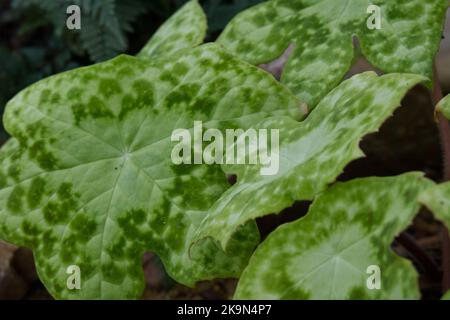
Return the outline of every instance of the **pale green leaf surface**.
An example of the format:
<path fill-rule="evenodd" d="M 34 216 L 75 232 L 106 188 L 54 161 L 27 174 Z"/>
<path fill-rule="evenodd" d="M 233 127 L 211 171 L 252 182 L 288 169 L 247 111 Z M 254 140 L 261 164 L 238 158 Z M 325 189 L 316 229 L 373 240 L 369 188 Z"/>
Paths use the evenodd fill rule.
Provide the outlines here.
<path fill-rule="evenodd" d="M 364 155 L 358 145 L 364 136 L 377 130 L 400 104 L 402 99 L 409 89 L 425 79 L 420 76 L 405 74 L 392 74 L 378 77 L 372 72 L 365 72 L 344 82 L 325 97 L 303 122 L 298 122 L 286 117 L 267 119 L 260 124 L 260 128 L 279 129 L 280 142 L 279 155 L 279 172 L 271 176 L 261 176 L 260 171 L 261 165 L 240 165 L 223 167 L 226 172 L 237 174 L 237 182 L 232 188 L 228 189 L 212 207 L 199 229 L 196 238 L 211 237 L 221 242 L 223 248 L 227 247 L 228 241 L 239 226 L 258 217 L 279 212 L 298 200 L 310 200 L 335 180 L 349 162 Z"/>
<path fill-rule="evenodd" d="M 433 61 L 440 44 L 448 1 L 444 0 L 271 0 L 246 10 L 235 16 L 217 41 L 239 57 L 254 64 L 266 63 L 280 56 L 292 42 L 296 47 L 286 65 L 281 79 L 296 94 L 312 108 L 332 89 L 341 81 L 350 68 L 354 57 L 353 35 L 358 37 L 363 54 L 374 66 L 386 72 L 417 73 L 431 78 Z M 368 30 L 367 21 L 371 14 L 366 13 L 370 4 L 378 5 L 381 9 L 381 29 Z"/>
<path fill-rule="evenodd" d="M 338 183 L 317 197 L 306 216 L 294 222 L 279 227 L 259 246 L 241 277 L 235 295 L 236 299 L 415 299 L 419 297 L 418 276 L 411 262 L 399 257 L 391 251 L 390 247 L 395 237 L 410 224 L 420 208 L 417 198 L 421 191 L 433 184 L 420 173 L 409 173 L 396 177 L 359 179 L 344 183 Z M 379 266 L 381 289 L 368 289 L 367 282 L 373 271 L 367 272 L 368 266 Z"/>
<path fill-rule="evenodd" d="M 188 48 L 193 48 L 203 43 L 206 34 L 207 26 L 207 19 L 203 10 L 197 0 L 191 0 L 181 8 L 161 26 L 139 53 L 137 56 L 141 58 L 153 58 L 157 56 L 168 56 L 180 50 Z"/>
<path fill-rule="evenodd" d="M 450 95 L 447 96 L 441 100 L 437 106 L 436 110 L 437 112 L 441 112 L 447 119 L 450 119 Z"/>
<path fill-rule="evenodd" d="M 254 223 L 246 225 L 233 240 L 233 249 L 226 254 L 210 239 L 189 252 L 190 240 L 209 208 L 228 187 L 227 178 L 219 166 L 195 165 L 173 165 L 171 159 L 171 133 L 176 128 L 192 128 L 194 120 L 203 121 L 204 128 L 246 128 L 268 116 L 287 114 L 298 118 L 300 101 L 265 72 L 246 63 L 235 60 L 214 44 L 199 47 L 166 60 L 147 61 L 127 56 L 120 56 L 107 62 L 56 75 L 36 83 L 21 92 L 8 103 L 4 117 L 5 127 L 13 137 L 0 151 L 0 238 L 33 249 L 40 278 L 56 298 L 137 298 L 144 287 L 141 258 L 143 251 L 152 251 L 160 256 L 169 274 L 176 280 L 187 285 L 193 285 L 196 281 L 216 277 L 234 277 L 239 275 L 259 239 Z M 66 285 L 66 267 L 77 264 L 81 269 L 81 290 L 67 290 Z"/>

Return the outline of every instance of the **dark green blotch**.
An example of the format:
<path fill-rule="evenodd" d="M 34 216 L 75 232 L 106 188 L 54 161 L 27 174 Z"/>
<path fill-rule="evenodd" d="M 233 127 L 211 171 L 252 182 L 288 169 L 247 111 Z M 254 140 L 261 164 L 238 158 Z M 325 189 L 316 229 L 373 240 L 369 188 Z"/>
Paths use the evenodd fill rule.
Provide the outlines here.
<path fill-rule="evenodd" d="M 137 95 L 138 102 L 142 102 L 145 106 L 150 106 L 154 104 L 154 88 L 152 84 L 148 81 L 143 79 L 138 79 L 140 80 L 136 80 L 133 84 L 133 89 L 136 91 Z"/>
<path fill-rule="evenodd" d="M 78 202 L 77 200 L 78 196 L 73 190 L 72 184 L 68 183 L 62 183 L 59 187 L 56 193 L 57 195 L 57 200 L 49 201 L 43 209 L 44 217 L 46 221 L 50 224 L 59 224 L 65 222 L 72 212 L 73 214 L 77 209 Z"/>
<path fill-rule="evenodd" d="M 27 143 L 29 138 L 27 134 L 23 134 L 23 133 L 18 132 L 15 134 L 15 138 L 19 141 L 20 146 L 25 148 L 27 147 Z"/>
<path fill-rule="evenodd" d="M 108 253 L 112 256 L 116 258 L 124 257 L 125 255 L 125 251 L 126 242 L 124 237 L 123 236 L 119 238 L 119 240 L 113 243 L 109 249 L 108 247 Z"/>
<path fill-rule="evenodd" d="M 183 223 L 183 216 L 176 216 L 172 218 L 171 217 L 169 225 L 169 229 L 167 233 L 166 239 L 170 248 L 176 252 L 180 252 L 184 249 L 187 233 L 188 227 L 187 229 Z"/>
<path fill-rule="evenodd" d="M 360 286 L 359 286 L 351 289 L 348 299 L 353 300 L 361 300 L 368 299 L 369 297 L 364 287 Z"/>
<path fill-rule="evenodd" d="M 39 104 L 43 104 L 48 103 L 51 99 L 51 90 L 47 89 L 43 89 L 41 93 L 39 99 Z"/>
<path fill-rule="evenodd" d="M 214 195 L 206 196 L 205 192 L 200 192 L 197 190 L 206 190 L 212 186 L 225 190 L 228 188 L 228 184 L 226 176 L 221 169 L 219 165 L 211 165 L 202 167 L 203 172 L 201 176 L 207 176 L 209 181 L 206 181 L 200 177 L 196 176 L 195 170 L 199 170 L 199 167 L 195 165 L 190 165 L 182 164 L 180 165 L 172 165 L 170 168 L 176 178 L 174 180 L 173 187 L 167 190 L 168 194 L 170 194 L 175 198 L 181 197 L 181 203 L 189 203 L 190 207 L 199 210 L 208 210 L 209 206 L 216 200 Z M 179 177 L 190 176 L 190 180 L 184 180 Z"/>
<path fill-rule="evenodd" d="M 30 209 L 34 209 L 38 206 L 41 201 L 44 194 L 44 191 L 46 182 L 43 178 L 39 177 L 32 179 L 32 181 L 30 187 L 27 194 L 27 199 L 28 205 Z"/>
<path fill-rule="evenodd" d="M 139 224 L 142 224 L 146 219 L 146 215 L 144 210 L 140 209 L 134 209 L 129 212 L 129 216 L 132 222 Z"/>
<path fill-rule="evenodd" d="M 102 266 L 102 274 L 104 279 L 109 282 L 114 284 L 118 284 L 118 285 L 122 283 L 125 277 L 125 274 L 119 270 L 116 263 L 112 262 L 110 263 Z"/>
<path fill-rule="evenodd" d="M 197 112 L 201 113 L 206 116 L 210 116 L 212 111 L 214 110 L 214 105 L 215 107 L 216 103 L 214 99 L 207 96 L 201 96 L 196 99 L 194 103 L 190 105 L 191 109 L 190 110 L 192 113 Z"/>
<path fill-rule="evenodd" d="M 81 99 L 83 91 L 81 88 L 77 87 L 73 87 L 67 92 L 66 96 L 69 101 L 73 101 L 73 100 L 77 101 Z"/>
<path fill-rule="evenodd" d="M 164 82 L 167 82 L 173 85 L 176 85 L 178 80 L 177 79 L 170 71 L 166 71 L 162 73 L 160 77 L 160 80 Z"/>
<path fill-rule="evenodd" d="M 119 225 L 125 234 L 137 238 L 141 238 L 143 233 L 139 230 L 138 226 L 145 222 L 146 218 L 145 210 L 139 209 L 133 209 L 128 211 L 127 211 L 125 215 L 117 219 Z"/>
<path fill-rule="evenodd" d="M 127 259 L 132 260 L 133 260 L 137 257 L 139 257 L 141 256 L 143 251 L 139 245 L 133 245 L 129 247 L 128 248 L 126 251 L 126 255 Z"/>
<path fill-rule="evenodd" d="M 95 233 L 97 229 L 97 224 L 94 219 L 90 219 L 87 214 L 78 214 L 75 218 L 71 223 L 70 225 L 70 229 L 76 234 L 78 239 L 83 242 L 85 243 L 91 239 Z"/>
<path fill-rule="evenodd" d="M 150 227 L 158 234 L 162 234 L 167 227 L 169 216 L 171 206 L 170 201 L 169 202 L 165 196 L 162 200 L 162 201 L 154 211 L 152 215 L 152 219 L 150 223 Z"/>
<path fill-rule="evenodd" d="M 26 235 L 33 236 L 37 236 L 39 233 L 39 229 L 29 221 L 28 220 L 24 220 L 22 223 L 21 227 L 23 231 Z"/>
<path fill-rule="evenodd" d="M 73 187 L 71 183 L 70 183 L 64 182 L 66 183 L 62 183 L 58 189 L 57 194 L 59 198 L 64 199 L 72 197 L 73 192 L 72 187 Z"/>
<path fill-rule="evenodd" d="M 83 84 L 84 83 L 89 83 L 89 82 L 94 80 L 97 79 L 96 75 L 93 73 L 89 73 L 91 72 L 87 73 L 86 73 L 81 76 Z"/>
<path fill-rule="evenodd" d="M 79 124 L 83 120 L 89 117 L 94 119 L 101 118 L 113 118 L 113 113 L 108 108 L 103 101 L 93 95 L 89 100 L 87 104 L 77 103 L 72 106 L 72 111 L 75 118 L 76 123 Z"/>
<path fill-rule="evenodd" d="M 77 245 L 78 241 L 75 236 L 72 233 L 71 235 L 67 237 L 63 240 L 62 245 L 63 250 L 59 250 L 59 255 L 61 259 L 64 263 L 73 263 L 75 256 L 77 252 Z"/>
<path fill-rule="evenodd" d="M 0 172 L 0 189 L 2 189 L 6 187 L 7 183 L 7 178 L 4 174 Z"/>
<path fill-rule="evenodd" d="M 61 223 L 67 218 L 68 214 L 68 213 L 61 210 L 61 207 L 59 202 L 53 201 L 49 201 L 43 209 L 43 213 L 45 221 L 48 223 L 53 225 Z"/>
<path fill-rule="evenodd" d="M 7 203 L 7 208 L 12 212 L 17 213 L 21 213 L 23 208 L 23 198 L 25 194 L 25 193 L 24 189 L 20 186 L 15 186 L 12 191 L 8 198 Z"/>
<path fill-rule="evenodd" d="M 53 234 L 51 230 L 47 230 L 42 236 L 42 238 L 40 242 L 40 253 L 47 257 L 53 256 L 55 244 L 57 243 L 57 239 Z"/>
<path fill-rule="evenodd" d="M 193 103 L 196 96 L 197 96 L 200 89 L 200 85 L 196 83 L 190 83 L 182 85 L 177 89 L 173 90 L 170 94 L 168 94 L 165 100 L 165 107 L 172 109 L 178 107 L 182 107 L 192 112 L 195 111 L 196 107 Z"/>
<path fill-rule="evenodd" d="M 31 124 L 26 127 L 26 132 L 28 136 L 33 138 L 37 138 L 39 133 L 41 137 L 46 135 L 48 131 L 46 127 L 41 124 L 43 123 L 39 122 L 34 122 L 36 123 Z"/>
<path fill-rule="evenodd" d="M 20 173 L 20 166 L 14 163 L 12 163 L 8 169 L 8 176 L 12 178 L 16 181 L 18 181 Z M 5 184 L 6 182 L 6 177 L 5 179 Z"/>
<path fill-rule="evenodd" d="M 120 69 L 119 70 L 117 73 L 119 78 L 131 77 L 134 76 L 135 73 L 132 68 L 128 67 L 124 67 Z"/>
<path fill-rule="evenodd" d="M 131 96 L 132 95 L 127 94 L 122 98 L 121 105 L 121 110 L 119 114 L 119 119 L 123 120 L 122 119 L 132 110 L 135 109 L 135 106 L 137 103 L 136 99 Z"/>
<path fill-rule="evenodd" d="M 48 150 L 47 143 L 43 140 L 37 140 L 28 150 L 30 158 L 35 159 L 40 168 L 47 170 L 53 170 L 57 168 L 57 160 L 55 156 Z"/>
<path fill-rule="evenodd" d="M 51 103 L 56 104 L 60 102 L 61 101 L 61 97 L 59 93 L 56 92 L 52 94 L 51 99 Z"/>
<path fill-rule="evenodd" d="M 180 62 L 179 62 L 174 65 L 172 72 L 178 76 L 179 77 L 185 76 L 189 70 L 189 66 L 187 64 Z"/>
<path fill-rule="evenodd" d="M 128 94 L 123 97 L 121 103 L 121 110 L 119 115 L 119 119 L 123 119 L 128 113 L 135 109 L 150 108 L 155 104 L 154 97 L 154 88 L 152 84 L 148 81 L 141 79 L 134 81 L 132 87 L 136 93 L 136 97 L 131 96 L 133 95 Z"/>
<path fill-rule="evenodd" d="M 99 91 L 103 96 L 103 97 L 108 98 L 114 95 L 114 94 L 118 94 L 122 92 L 121 86 L 119 84 L 115 79 L 110 78 L 108 79 L 101 79 L 99 85 L 98 89 Z"/>

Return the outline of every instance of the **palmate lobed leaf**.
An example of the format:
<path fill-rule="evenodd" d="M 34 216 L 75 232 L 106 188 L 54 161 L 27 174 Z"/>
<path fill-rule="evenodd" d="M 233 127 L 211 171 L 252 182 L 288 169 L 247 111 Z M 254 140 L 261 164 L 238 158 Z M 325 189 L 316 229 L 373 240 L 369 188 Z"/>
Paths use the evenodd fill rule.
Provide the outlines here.
<path fill-rule="evenodd" d="M 400 104 L 403 97 L 413 86 L 425 80 L 422 76 L 407 74 L 391 74 L 379 77 L 374 72 L 365 72 L 344 82 L 323 99 L 304 121 L 300 123 L 286 117 L 267 119 L 258 125 L 263 128 L 279 129 L 280 142 L 279 153 L 279 173 L 271 176 L 261 176 L 259 170 L 261 166 L 222 166 L 226 173 L 237 173 L 237 183 L 223 194 L 211 208 L 198 230 L 197 239 L 211 237 L 218 240 L 225 249 L 234 232 L 242 225 L 256 218 L 273 213 L 277 213 L 299 200 L 311 200 L 337 178 L 349 162 L 364 155 L 358 145 L 364 136 L 377 130 Z"/>
<path fill-rule="evenodd" d="M 207 18 L 202 8 L 198 2 L 198 0 L 191 0 L 181 8 L 161 26 L 139 53 L 137 57 L 144 58 L 153 58 L 164 54 L 165 56 L 173 54 L 180 50 L 188 48 L 192 48 L 202 44 L 206 35 L 207 27 Z"/>
<path fill-rule="evenodd" d="M 258 248 L 241 276 L 235 295 L 237 299 L 414 299 L 419 297 L 418 276 L 411 262 L 397 256 L 389 249 L 395 237 L 410 224 L 421 206 L 416 199 L 422 191 L 431 186 L 433 182 L 424 178 L 421 173 L 409 173 L 397 177 L 381 178 L 364 178 L 334 185 L 316 198 L 305 217 L 276 229 Z M 371 268 L 367 274 L 368 267 L 379 267 L 380 289 L 369 289 L 367 282 L 373 273 Z"/>
<path fill-rule="evenodd" d="M 22 91 L 8 103 L 4 117 L 5 127 L 13 137 L 0 151 L 0 238 L 16 244 L 31 247 L 34 253 L 39 276 L 52 295 L 58 298 L 137 298 L 144 287 L 141 258 L 143 251 L 152 251 L 160 256 L 169 274 L 177 281 L 192 286 L 196 281 L 216 277 L 233 277 L 239 275 L 260 238 L 253 222 L 244 226 L 234 239 L 231 250 L 226 254 L 209 239 L 189 251 L 192 236 L 211 205 L 229 186 L 220 166 L 192 165 L 174 166 L 171 161 L 171 134 L 175 128 L 192 128 L 194 119 L 202 121 L 205 128 L 246 128 L 266 117 L 282 114 L 300 117 L 299 100 L 266 73 L 225 53 L 216 45 L 211 44 L 152 62 L 123 55 L 107 62 L 57 75 L 41 81 Z M 66 268 L 75 264 L 81 268 L 81 290 L 68 290 Z"/>
<path fill-rule="evenodd" d="M 362 52 L 373 65 L 386 72 L 417 73 L 431 78 L 434 58 L 440 44 L 448 1 L 444 0 L 401 0 L 396 1 L 384 0 L 271 0 L 253 7 L 237 15 L 230 23 L 217 41 L 239 57 L 254 64 L 266 63 L 278 57 L 293 43 L 296 47 L 285 66 L 281 81 L 312 108 L 319 102 L 322 97 L 338 85 L 350 68 L 354 59 L 353 36 L 358 36 Z M 378 5 L 381 9 L 382 24 L 380 29 L 369 30 L 367 26 L 368 15 L 367 10 L 370 4 Z"/>

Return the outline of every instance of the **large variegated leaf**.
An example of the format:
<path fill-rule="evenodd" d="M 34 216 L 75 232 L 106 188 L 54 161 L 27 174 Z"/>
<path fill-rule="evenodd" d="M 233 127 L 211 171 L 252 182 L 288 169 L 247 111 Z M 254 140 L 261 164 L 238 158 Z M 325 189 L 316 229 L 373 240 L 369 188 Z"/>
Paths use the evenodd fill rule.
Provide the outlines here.
<path fill-rule="evenodd" d="M 207 19 L 201 6 L 199 5 L 198 0 L 191 0 L 185 5 L 163 24 L 144 47 L 138 55 L 138 57 L 149 58 L 153 58 L 159 55 L 170 55 L 182 49 L 192 48 L 202 44 L 206 35 L 207 25 Z"/>
<path fill-rule="evenodd" d="M 260 124 L 260 128 L 279 129 L 280 142 L 279 153 L 279 170 L 277 174 L 265 176 L 260 174 L 261 165 L 238 166 L 224 166 L 225 172 L 237 174 L 237 183 L 223 194 L 210 210 L 199 229 L 197 239 L 209 236 L 219 240 L 225 249 L 231 236 L 238 227 L 253 219 L 272 213 L 276 213 L 289 206 L 296 200 L 310 200 L 318 193 L 324 190 L 329 183 L 333 182 L 349 162 L 364 155 L 358 145 L 360 141 L 366 134 L 376 131 L 400 104 L 403 97 L 409 89 L 425 79 L 418 75 L 394 74 L 378 77 L 372 71 L 355 76 L 344 82 L 327 96 L 320 103 L 303 122 L 299 123 L 286 117 L 267 119 Z"/>
<path fill-rule="evenodd" d="M 440 43 L 448 0 L 285 0 L 270 0 L 238 14 L 227 27 L 217 41 L 239 57 L 254 64 L 266 63 L 280 56 L 292 42 L 296 47 L 286 65 L 282 77 L 282 82 L 286 83 L 299 97 L 313 108 L 321 98 L 338 84 L 350 68 L 354 59 L 353 36 L 358 36 L 361 46 L 362 52 L 373 65 L 387 72 L 396 72 L 417 73 L 431 78 L 433 61 Z M 381 29 L 369 29 L 367 24 L 371 25 L 377 20 L 371 20 L 378 12 L 372 13 L 371 4 L 380 7 Z"/>
<path fill-rule="evenodd" d="M 450 94 L 443 99 L 441 100 L 437 106 L 436 110 L 437 112 L 441 112 L 447 119 L 450 119 Z"/>
<path fill-rule="evenodd" d="M 298 99 L 266 73 L 248 64 L 235 60 L 215 45 L 206 45 L 173 57 L 152 62 L 122 55 L 107 62 L 57 75 L 36 83 L 20 93 L 7 104 L 4 119 L 5 127 L 13 137 L 0 151 L 0 239 L 33 248 L 40 277 L 51 293 L 57 298 L 118 298 L 139 297 L 144 283 L 141 267 L 141 255 L 145 250 L 154 251 L 160 256 L 169 274 L 179 282 L 190 285 L 201 279 L 238 276 L 258 240 L 258 234 L 254 224 L 245 225 L 235 238 L 233 250 L 226 254 L 208 239 L 189 253 L 188 248 L 197 227 L 214 201 L 227 189 L 228 183 L 220 166 L 195 165 L 174 165 L 171 160 L 171 133 L 178 128 L 192 129 L 194 120 L 202 121 L 205 128 L 245 128 L 269 115 L 289 114 L 293 117 L 301 116 Z M 73 264 L 81 268 L 81 290 L 68 290 L 66 269 Z"/>
<path fill-rule="evenodd" d="M 395 237 L 411 223 L 420 206 L 417 200 L 419 193 L 434 183 L 423 178 L 421 173 L 410 173 L 398 177 L 380 178 L 365 178 L 337 184 L 318 196 L 312 205 L 306 217 L 278 228 L 259 246 L 242 275 L 235 295 L 236 299 L 410 299 L 419 297 L 417 273 L 411 263 L 397 256 L 390 250 L 390 246 Z"/>

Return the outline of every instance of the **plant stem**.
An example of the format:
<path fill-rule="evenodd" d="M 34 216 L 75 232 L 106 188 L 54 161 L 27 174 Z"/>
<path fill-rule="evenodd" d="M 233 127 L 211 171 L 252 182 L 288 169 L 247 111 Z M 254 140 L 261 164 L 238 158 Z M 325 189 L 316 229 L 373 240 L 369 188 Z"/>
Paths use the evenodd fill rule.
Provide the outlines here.
<path fill-rule="evenodd" d="M 437 116 L 438 125 L 443 154 L 443 170 L 444 172 L 443 181 L 450 181 L 450 126 L 448 121 L 440 112 Z M 444 226 L 442 250 L 442 258 L 443 276 L 442 285 L 444 294 L 450 287 L 450 237 L 448 231 Z M 436 65 L 434 68 L 434 82 L 432 98 L 435 107 L 443 97 L 442 89 L 439 80 Z"/>
<path fill-rule="evenodd" d="M 450 126 L 448 120 L 440 113 L 438 113 L 437 116 L 438 125 L 443 155 L 443 164 L 444 178 L 443 176 L 444 181 L 450 181 Z M 437 74 L 437 71 L 435 71 L 434 76 L 434 84 L 433 93 L 432 97 L 434 106 L 435 106 L 442 100 L 443 96 L 442 91 Z"/>
<path fill-rule="evenodd" d="M 442 284 L 443 288 L 443 293 L 446 293 L 450 288 L 450 238 L 448 230 L 444 227 L 443 229 L 442 236 L 443 237 L 442 256 L 443 262 L 442 260 L 443 268 L 443 280 Z"/>
<path fill-rule="evenodd" d="M 407 250 L 413 257 L 416 262 L 420 264 L 423 269 L 425 273 L 431 280 L 435 280 L 439 281 L 442 276 L 441 272 L 439 270 L 439 266 L 435 262 L 431 256 L 422 248 L 417 244 L 413 237 L 412 237 L 405 232 L 403 232 L 394 240 L 399 244 Z"/>
<path fill-rule="evenodd" d="M 443 169 L 444 173 L 443 178 L 444 181 L 450 181 L 450 128 L 448 120 L 440 113 L 437 116 L 438 124 L 440 135 L 442 147 L 443 155 Z"/>

